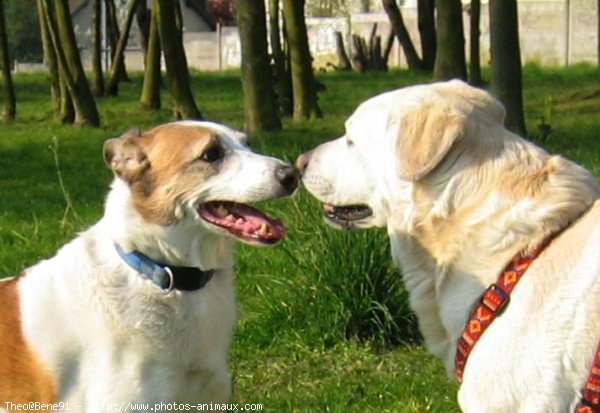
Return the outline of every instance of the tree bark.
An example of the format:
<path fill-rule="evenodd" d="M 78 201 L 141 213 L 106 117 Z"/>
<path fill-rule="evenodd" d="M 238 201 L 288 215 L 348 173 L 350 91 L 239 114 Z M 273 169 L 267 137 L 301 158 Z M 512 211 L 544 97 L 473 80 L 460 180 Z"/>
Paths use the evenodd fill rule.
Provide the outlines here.
<path fill-rule="evenodd" d="M 101 0 L 93 0 L 92 5 L 92 92 L 94 96 L 100 96 L 104 94 L 104 83 L 102 65 L 102 50 L 101 27 Z"/>
<path fill-rule="evenodd" d="M 475 86 L 479 86 L 483 84 L 480 63 L 480 6 L 481 8 L 480 0 L 471 0 L 470 17 L 470 47 L 469 70 L 469 83 Z"/>
<path fill-rule="evenodd" d="M 393 46 L 394 40 L 394 35 L 393 31 L 390 31 L 386 40 L 386 42 L 382 55 L 382 57 L 387 67 L 388 64 L 390 54 Z"/>
<path fill-rule="evenodd" d="M 38 15 L 38 19 L 40 27 L 40 31 L 43 49 L 44 59 L 44 63 L 48 66 L 50 77 L 50 82 L 51 96 L 55 112 L 60 112 L 61 104 L 61 91 L 58 67 L 55 50 L 54 51 L 48 30 L 47 24 L 44 13 L 43 0 L 37 0 L 36 3 Z"/>
<path fill-rule="evenodd" d="M 107 36 L 108 43 L 107 47 L 110 46 L 111 54 L 111 64 L 113 56 L 119 36 L 118 22 L 116 8 L 114 0 L 105 0 L 105 20 Z"/>
<path fill-rule="evenodd" d="M 522 89 L 521 62 L 519 41 L 517 0 L 490 0 L 489 5 L 490 33 L 491 71 L 491 92 L 504 104 L 506 111 L 505 125 L 509 130 L 522 135 L 526 134 L 523 108 Z"/>
<path fill-rule="evenodd" d="M 342 33 L 338 31 L 335 32 L 336 42 L 336 52 L 338 61 L 337 70 L 348 71 L 352 69 L 351 63 L 346 52 L 343 39 Z"/>
<path fill-rule="evenodd" d="M 600 66 L 600 0 L 598 0 L 597 3 L 597 61 L 599 68 Z"/>
<path fill-rule="evenodd" d="M 10 61 L 6 31 L 3 0 L 0 0 L 0 64 L 2 75 L 4 100 L 4 107 L 1 118 L 6 121 L 14 120 L 16 113 L 16 100 L 13 85 L 10 67 Z"/>
<path fill-rule="evenodd" d="M 106 21 L 108 36 L 111 52 L 111 67 L 114 62 L 117 46 L 120 35 L 117 13 L 114 0 L 105 0 L 106 10 Z M 125 66 L 125 62 L 123 60 L 118 67 L 120 80 L 125 81 L 129 81 Z"/>
<path fill-rule="evenodd" d="M 394 35 L 391 30 L 388 36 L 384 48 L 382 48 L 381 41 L 381 37 L 376 35 L 377 29 L 377 22 L 372 27 L 368 42 L 362 37 L 356 34 L 352 35 L 353 52 L 352 57 L 352 68 L 356 71 L 360 72 L 371 71 L 387 71 L 389 54 L 394 40 Z M 338 42 L 341 42 L 341 33 L 335 32 L 338 37 Z"/>
<path fill-rule="evenodd" d="M 361 73 L 369 70 L 369 62 L 367 58 L 366 43 L 363 38 L 356 34 L 352 34 L 351 38 L 353 47 L 352 60 L 352 64 L 353 70 Z"/>
<path fill-rule="evenodd" d="M 270 30 L 269 30 L 271 49 L 273 57 L 275 77 L 275 90 L 277 95 L 280 111 L 283 116 L 291 116 L 293 113 L 293 106 L 292 89 L 290 69 L 287 63 L 287 59 L 282 45 L 280 25 L 279 23 L 280 13 L 279 0 L 269 0 L 269 22 Z"/>
<path fill-rule="evenodd" d="M 181 4 L 179 0 L 175 0 L 174 2 L 175 20 L 175 24 L 177 31 L 181 36 L 183 32 L 183 19 L 181 7 Z"/>
<path fill-rule="evenodd" d="M 194 119 L 201 118 L 202 116 L 195 103 L 191 90 L 190 83 L 190 78 L 186 58 L 182 40 L 182 33 L 177 29 L 176 20 L 176 0 L 157 0 L 157 8 L 158 26 L 161 44 L 164 54 L 167 72 L 167 77 L 171 92 L 173 104 L 173 113 L 176 119 Z"/>
<path fill-rule="evenodd" d="M 144 78 L 140 102 L 143 108 L 148 109 L 159 109 L 161 106 L 160 94 L 161 78 L 161 49 L 158 29 L 157 2 L 158 1 L 154 0 L 152 4 L 152 9 L 150 15 L 150 24 L 145 67 Z"/>
<path fill-rule="evenodd" d="M 96 105 L 83 70 L 74 34 L 67 0 L 44 0 L 44 11 L 53 47 L 57 55 L 60 77 L 65 81 L 72 99 L 75 112 L 75 124 L 99 126 L 100 120 Z"/>
<path fill-rule="evenodd" d="M 275 131 L 281 129 L 281 121 L 278 113 L 267 47 L 267 34 L 265 16 L 266 12 L 264 0 L 237 0 L 237 20 L 241 45 L 242 63 L 241 72 L 244 100 L 245 130 L 249 133 L 254 133 L 260 131 Z"/>
<path fill-rule="evenodd" d="M 360 13 L 370 13 L 370 0 L 360 0 Z"/>
<path fill-rule="evenodd" d="M 138 25 L 140 36 L 140 45 L 142 49 L 142 53 L 144 57 L 144 66 L 146 63 L 145 59 L 146 59 L 150 34 L 151 14 L 148 9 L 145 0 L 143 1 L 138 1 L 136 11 L 136 20 Z"/>
<path fill-rule="evenodd" d="M 59 88 L 60 92 L 59 109 L 59 119 L 61 123 L 66 124 L 72 124 L 75 120 L 75 110 L 72 97 L 69 88 L 65 79 L 59 77 Z"/>
<path fill-rule="evenodd" d="M 106 95 L 117 95 L 118 91 L 118 85 L 120 78 L 119 66 L 123 65 L 124 59 L 124 52 L 133 20 L 136 10 L 138 0 L 131 0 L 128 7 L 123 29 L 119 38 L 115 52 L 113 55 L 113 59 L 110 76 L 106 88 Z"/>
<path fill-rule="evenodd" d="M 432 72 L 434 68 L 437 45 L 435 21 L 435 0 L 418 0 L 417 4 L 418 8 L 418 26 L 421 42 L 423 69 Z"/>
<path fill-rule="evenodd" d="M 467 80 L 464 44 L 464 33 L 462 15 L 462 7 L 461 0 L 439 0 L 436 2 L 437 14 L 436 18 L 437 26 L 437 31 L 436 35 L 437 45 L 436 56 L 434 68 L 434 80 L 446 80 L 457 78 Z"/>
<path fill-rule="evenodd" d="M 418 55 L 404 23 L 401 12 L 395 0 L 382 0 L 382 4 L 389 18 L 391 26 L 404 52 L 409 69 L 414 70 L 422 70 L 425 68 L 423 62 Z"/>
<path fill-rule="evenodd" d="M 320 118 L 322 114 L 318 104 L 316 88 L 316 82 L 312 68 L 312 59 L 310 53 L 306 25 L 304 17 L 304 8 L 305 0 L 283 0 L 283 12 L 289 46 L 289 52 L 291 63 L 292 86 L 293 96 L 293 117 L 295 121 L 304 120 L 315 117 Z"/>

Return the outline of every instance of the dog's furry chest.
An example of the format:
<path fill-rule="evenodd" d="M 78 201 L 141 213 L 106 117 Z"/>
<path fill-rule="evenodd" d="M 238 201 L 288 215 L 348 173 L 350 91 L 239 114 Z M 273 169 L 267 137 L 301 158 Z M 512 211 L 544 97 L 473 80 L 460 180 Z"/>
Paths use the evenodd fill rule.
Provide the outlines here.
<path fill-rule="evenodd" d="M 92 251 L 80 249 L 86 242 L 79 239 L 66 246 L 53 258 L 31 268 L 21 282 L 22 305 L 24 332 L 30 344 L 56 381 L 57 395 L 60 401 L 71 401 L 87 412 L 102 411 L 100 404 L 127 401 L 151 402 L 155 401 L 222 400 L 227 398 L 222 389 L 229 389 L 226 358 L 235 319 L 234 291 L 231 269 L 216 271 L 213 278 L 202 290 L 191 292 L 173 291 L 167 294 L 145 279 L 130 272 L 118 261 L 105 260 L 102 248 Z M 220 386 L 210 384 L 219 380 Z"/>

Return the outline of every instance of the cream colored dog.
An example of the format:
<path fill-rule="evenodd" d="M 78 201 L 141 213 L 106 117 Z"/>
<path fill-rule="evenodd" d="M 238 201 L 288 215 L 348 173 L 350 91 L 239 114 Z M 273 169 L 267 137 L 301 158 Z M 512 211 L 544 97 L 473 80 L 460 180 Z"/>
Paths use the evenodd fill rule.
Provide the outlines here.
<path fill-rule="evenodd" d="M 325 218 L 337 228 L 387 227 L 395 262 L 400 266 L 428 350 L 442 359 L 452 377 L 457 344 L 472 309 L 487 286 L 495 282 L 507 263 L 517 254 L 534 251 L 551 233 L 557 236 L 528 269 L 510 297 L 510 304 L 482 335 L 469 356 L 458 398 L 464 412 L 547 413 L 572 411 L 582 394 L 600 334 L 600 187 L 588 171 L 559 156 L 554 156 L 503 128 L 504 108 L 488 94 L 458 81 L 410 87 L 379 95 L 361 104 L 347 122 L 345 136 L 322 145 L 298 158 L 305 187 L 325 204 Z"/>
<path fill-rule="evenodd" d="M 66 410 L 85 413 L 116 411 L 153 411 L 158 403 L 191 403 L 195 412 L 198 403 L 225 402 L 231 393 L 227 357 L 235 316 L 233 278 L 233 240 L 259 245 L 275 243 L 284 236 L 283 224 L 244 204 L 286 196 L 296 189 L 299 175 L 295 168 L 276 159 L 252 153 L 245 144 L 243 134 L 215 123 L 186 121 L 163 125 L 143 133 L 134 131 L 104 144 L 105 159 L 116 175 L 106 202 L 105 214 L 99 222 L 60 249 L 55 256 L 28 269 L 18 277 L 0 283 L 0 410 L 15 411 Z"/>

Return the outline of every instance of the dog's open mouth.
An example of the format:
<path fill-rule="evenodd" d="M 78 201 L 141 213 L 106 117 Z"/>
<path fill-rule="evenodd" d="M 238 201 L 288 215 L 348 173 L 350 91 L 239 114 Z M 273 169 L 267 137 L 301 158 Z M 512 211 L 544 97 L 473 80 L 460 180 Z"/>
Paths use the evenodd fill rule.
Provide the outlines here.
<path fill-rule="evenodd" d="M 247 205 L 228 201 L 213 201 L 199 205 L 198 210 L 199 216 L 209 223 L 223 229 L 246 243 L 273 244 L 284 238 L 285 234 L 285 229 L 283 223 L 278 219 L 271 218 L 260 211 Z"/>
<path fill-rule="evenodd" d="M 353 222 L 362 220 L 371 216 L 373 212 L 370 207 L 363 205 L 358 205 L 336 206 L 329 204 L 324 204 L 323 208 L 326 219 L 332 223 L 338 225 L 345 227 L 349 226 Z"/>

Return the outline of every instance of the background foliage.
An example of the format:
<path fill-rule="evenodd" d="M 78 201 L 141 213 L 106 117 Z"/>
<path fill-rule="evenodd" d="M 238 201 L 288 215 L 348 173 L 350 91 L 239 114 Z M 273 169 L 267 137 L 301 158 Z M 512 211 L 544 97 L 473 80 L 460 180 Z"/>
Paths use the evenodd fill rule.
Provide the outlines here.
<path fill-rule="evenodd" d="M 7 36 L 11 59 L 23 62 L 41 62 L 43 57 L 39 25 L 36 10 L 36 0 L 10 0 L 4 2 Z"/>

